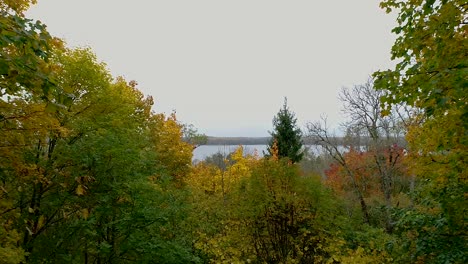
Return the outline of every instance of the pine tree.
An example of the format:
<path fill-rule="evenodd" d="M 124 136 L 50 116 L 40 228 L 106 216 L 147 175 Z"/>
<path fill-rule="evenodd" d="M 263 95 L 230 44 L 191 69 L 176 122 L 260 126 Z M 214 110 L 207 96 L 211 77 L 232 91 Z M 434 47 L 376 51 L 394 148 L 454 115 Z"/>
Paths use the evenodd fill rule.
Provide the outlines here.
<path fill-rule="evenodd" d="M 273 119 L 273 131 L 269 133 L 272 137 L 268 145 L 267 150 L 269 156 L 273 156 L 273 153 L 276 147 L 277 151 L 278 158 L 284 158 L 286 157 L 290 159 L 292 163 L 299 162 L 303 157 L 302 132 L 297 126 L 296 122 L 297 120 L 294 113 L 290 111 L 287 105 L 287 98 L 285 98 L 283 106 L 278 113 Z"/>

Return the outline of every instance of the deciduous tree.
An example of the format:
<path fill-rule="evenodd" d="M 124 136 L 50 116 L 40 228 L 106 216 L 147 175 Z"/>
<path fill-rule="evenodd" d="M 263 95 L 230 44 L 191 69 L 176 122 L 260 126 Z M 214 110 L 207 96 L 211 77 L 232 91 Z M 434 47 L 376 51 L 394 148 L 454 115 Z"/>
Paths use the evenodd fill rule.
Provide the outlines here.
<path fill-rule="evenodd" d="M 387 232 L 391 232 L 393 228 L 393 221 L 391 217 L 391 212 L 393 205 L 392 200 L 393 196 L 394 182 L 398 181 L 396 177 L 402 177 L 401 173 L 398 169 L 402 155 L 401 149 L 405 144 L 403 137 L 404 129 L 400 120 L 402 116 L 392 111 L 386 115 L 382 115 L 382 110 L 380 102 L 383 92 L 373 88 L 373 79 L 369 79 L 364 85 L 357 85 L 352 88 L 343 88 L 339 97 L 343 104 L 343 112 L 349 119 L 345 124 L 347 131 L 354 132 L 346 134 L 346 139 L 354 141 L 359 145 L 351 146 L 353 151 L 364 151 L 373 158 L 373 164 L 361 164 L 367 167 L 375 167 L 374 177 L 378 177 L 378 181 L 385 201 L 385 227 Z"/>
<path fill-rule="evenodd" d="M 392 49 L 392 58 L 398 60 L 395 69 L 375 72 L 376 87 L 384 91 L 385 95 L 383 102 L 387 109 L 401 102 L 424 110 L 424 114 L 414 118 L 424 121 L 411 126 L 407 136 L 412 167 L 415 174 L 421 181 L 417 199 L 425 202 L 413 210 L 402 213 L 400 224 L 407 233 L 413 260 L 429 263 L 463 263 L 468 261 L 465 251 L 467 242 L 466 219 L 468 208 L 465 201 L 468 184 L 467 178 L 468 110 L 466 87 L 468 87 L 468 40 L 467 36 L 468 24 L 467 18 L 468 6 L 464 0 L 430 1 L 402 1 L 389 0 L 381 2 L 381 7 L 389 12 L 398 11 L 397 25 L 392 31 L 397 34 L 397 39 Z"/>
<path fill-rule="evenodd" d="M 45 25 L 38 21 L 31 20 L 24 17 L 23 12 L 35 1 L 25 0 L 16 1 L 6 0 L 0 1 L 0 101 L 4 100 L 6 96 L 33 95 L 47 99 L 50 91 L 55 88 L 54 82 L 48 62 L 53 47 L 62 45 L 60 41 L 51 37 L 47 31 Z M 2 119 L 2 114 L 0 111 L 0 122 Z"/>

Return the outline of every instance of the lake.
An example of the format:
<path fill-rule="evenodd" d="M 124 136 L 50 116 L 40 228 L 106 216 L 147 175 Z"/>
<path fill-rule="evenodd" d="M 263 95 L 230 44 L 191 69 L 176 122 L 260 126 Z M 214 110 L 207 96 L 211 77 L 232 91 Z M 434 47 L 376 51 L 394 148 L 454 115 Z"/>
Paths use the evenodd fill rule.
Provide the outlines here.
<path fill-rule="evenodd" d="M 219 152 L 226 156 L 230 153 L 234 152 L 240 145 L 203 145 L 196 148 L 193 152 L 193 161 L 199 161 L 203 160 L 207 157 Z M 243 145 L 244 151 L 244 155 L 254 154 L 256 150 L 259 156 L 263 156 L 263 151 L 267 152 L 267 145 Z"/>
<path fill-rule="evenodd" d="M 219 152 L 226 156 L 230 153 L 234 152 L 240 145 L 203 145 L 196 148 L 193 152 L 193 156 L 192 161 L 199 161 L 203 160 L 207 157 Z M 254 154 L 255 150 L 260 157 L 263 157 L 263 152 L 267 152 L 267 145 L 243 145 L 244 151 L 244 155 L 250 154 Z M 308 145 L 309 151 L 310 151 L 317 155 L 317 154 L 321 153 L 320 147 L 315 145 Z"/>

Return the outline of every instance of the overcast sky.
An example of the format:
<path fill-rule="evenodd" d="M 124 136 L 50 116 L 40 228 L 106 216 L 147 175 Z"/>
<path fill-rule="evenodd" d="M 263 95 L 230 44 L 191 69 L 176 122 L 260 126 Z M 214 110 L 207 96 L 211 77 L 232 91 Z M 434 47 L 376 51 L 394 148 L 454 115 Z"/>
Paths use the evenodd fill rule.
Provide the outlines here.
<path fill-rule="evenodd" d="M 310 0 L 306 1 L 244 0 L 41 0 L 30 9 L 26 16 L 43 21 L 53 35 L 64 38 L 70 47 L 90 46 L 101 60 L 105 62 L 114 76 L 122 75 L 128 80 L 136 80 L 144 93 L 155 98 L 154 111 L 169 113 L 176 109 L 178 118 L 183 122 L 193 124 L 202 132 L 212 136 L 267 136 L 272 127 L 272 118 L 279 110 L 286 95 L 291 110 L 295 112 L 301 129 L 308 122 L 318 120 L 321 115 L 327 115 L 330 123 L 335 127 L 344 120 L 341 114 L 341 105 L 337 98 L 340 88 L 365 82 L 372 72 L 391 67 L 390 52 L 394 37 L 390 32 L 395 23 L 395 17 L 387 14 L 378 7 L 379 0 Z"/>

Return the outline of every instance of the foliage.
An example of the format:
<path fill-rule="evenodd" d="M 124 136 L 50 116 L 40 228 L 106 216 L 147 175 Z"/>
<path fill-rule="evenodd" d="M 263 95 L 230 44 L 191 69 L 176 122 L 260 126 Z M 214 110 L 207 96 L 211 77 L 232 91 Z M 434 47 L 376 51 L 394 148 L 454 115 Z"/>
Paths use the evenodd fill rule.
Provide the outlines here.
<path fill-rule="evenodd" d="M 193 145 L 193 148 L 196 148 L 207 143 L 208 139 L 208 137 L 204 134 L 199 133 L 197 129 L 195 128 L 193 124 L 183 124 L 181 127 L 182 132 L 184 141 L 188 142 L 189 144 Z"/>
<path fill-rule="evenodd" d="M 404 255 L 406 254 L 399 246 L 398 240 L 393 236 L 385 232 L 385 230 L 364 225 L 365 226 L 348 226 L 344 232 L 344 236 L 346 243 L 343 247 L 343 252 L 339 255 L 338 259 L 340 263 L 398 263 L 395 258 L 395 256 Z M 350 221 L 346 224 L 352 224 L 354 221 Z"/>
<path fill-rule="evenodd" d="M 303 158 L 302 133 L 299 127 L 298 129 L 296 122 L 298 122 L 293 112 L 290 111 L 287 105 L 287 99 L 285 98 L 283 106 L 277 114 L 273 119 L 273 131 L 270 133 L 272 137 L 268 145 L 267 150 L 270 156 L 274 155 L 273 154 L 273 147 L 276 143 L 278 150 L 278 154 L 280 158 L 287 157 L 294 163 L 299 162 Z"/>
<path fill-rule="evenodd" d="M 0 257 L 3 263 L 14 264 L 23 263 L 25 260 L 25 253 L 23 249 L 16 246 L 20 239 L 20 234 L 16 230 L 10 231 L 8 225 L 13 224 L 10 222 L 3 224 L 0 228 Z"/>
<path fill-rule="evenodd" d="M 234 262 L 241 263 L 247 259 L 253 259 L 251 250 L 245 242 L 244 235 L 241 231 L 240 222 L 232 217 L 232 215 L 236 209 L 236 201 L 234 195 L 237 188 L 242 179 L 250 177 L 252 168 L 254 168 L 258 162 L 258 157 L 254 156 L 243 156 L 243 148 L 241 146 L 231 154 L 231 161 L 225 160 L 225 169 L 223 170 L 215 165 L 205 162 L 201 162 L 195 165 L 189 176 L 185 180 L 191 191 L 193 208 L 191 216 L 193 229 L 192 230 L 196 237 L 195 248 L 201 251 L 207 260 L 213 263 L 230 263 Z"/>
<path fill-rule="evenodd" d="M 49 92 L 55 87 L 51 72 L 50 66 L 47 62 L 51 54 L 52 47 L 57 47 L 61 46 L 61 42 L 51 37 L 47 31 L 46 26 L 38 21 L 35 22 L 24 17 L 21 12 L 28 8 L 30 2 L 36 1 L 0 1 L 0 100 L 4 101 L 4 95 L 13 96 L 17 96 L 25 93 L 46 98 L 49 96 Z M 0 120 L 2 120 L 2 113 L 0 113 Z"/>
<path fill-rule="evenodd" d="M 394 103 L 404 103 L 424 110 L 424 114 L 414 116 L 415 121 L 408 127 L 409 157 L 412 171 L 420 181 L 415 196 L 417 207 L 401 215 L 397 225 L 403 231 L 402 235 L 412 247 L 410 260 L 427 263 L 466 263 L 466 250 L 467 239 L 466 224 L 467 206 L 465 202 L 468 187 L 466 166 L 467 148 L 468 109 L 466 102 L 466 94 L 468 66 L 467 53 L 467 6 L 465 1 L 454 0 L 444 1 L 402 1 L 386 0 L 380 5 L 388 11 L 399 10 L 398 25 L 393 31 L 399 35 L 392 49 L 392 58 L 400 60 L 394 69 L 375 73 L 377 88 L 385 91 L 386 95 L 383 101 L 388 110 Z M 448 249 L 441 244 L 450 245 Z"/>
<path fill-rule="evenodd" d="M 181 130 L 174 115 L 169 118 L 151 112 L 152 98 L 145 98 L 133 82 L 128 83 L 122 78 L 112 79 L 104 64 L 98 62 L 89 49 L 57 50 L 52 60 L 57 81 L 60 87 L 51 93 L 50 103 L 66 102 L 63 108 L 48 108 L 49 104 L 38 98 L 15 98 L 2 103 L 6 119 L 0 132 L 2 136 L 1 145 L 5 153 L 0 160 L 0 170 L 2 178 L 2 189 L 1 218 L 4 231 L 0 240 L 6 249 L 15 240 L 17 245 L 9 250 L 8 254 L 17 254 L 17 260 L 25 256 L 30 263 L 41 263 L 50 259 L 61 262 L 148 262 L 158 259 L 162 262 L 174 263 L 170 259 L 179 259 L 185 263 L 197 261 L 184 234 L 176 232 L 183 223 L 184 211 L 182 191 L 177 192 L 180 198 L 175 201 L 170 201 L 176 195 L 167 193 L 170 187 L 161 180 L 176 175 L 182 178 L 191 159 L 191 148 L 182 141 Z M 16 233 L 21 233 L 21 239 L 17 238 Z M 50 248 L 51 243 L 57 247 Z"/>
<path fill-rule="evenodd" d="M 408 157 L 411 171 L 417 176 L 419 184 L 413 197 L 417 206 L 412 210 L 404 211 L 399 214 L 400 218 L 397 222 L 397 226 L 407 240 L 407 244 L 412 246 L 407 250 L 413 252 L 411 261 L 419 261 L 429 263 L 443 263 L 447 262 L 458 263 L 466 262 L 466 255 L 459 252 L 466 252 L 466 217 L 468 209 L 465 201 L 467 190 L 466 153 L 466 132 L 461 120 L 458 118 L 461 110 L 452 110 L 445 115 L 435 118 L 428 118 L 422 125 L 413 127 L 409 130 L 407 137 L 410 144 L 410 152 Z M 450 248 L 444 246 L 450 244 Z"/>
<path fill-rule="evenodd" d="M 21 15 L 28 9 L 30 5 L 38 3 L 37 2 L 37 0 L 1 0 L 0 3 L 0 9 L 5 11 L 14 12 Z"/>
<path fill-rule="evenodd" d="M 179 180 L 189 173 L 191 163 L 193 146 L 190 144 L 182 140 L 182 127 L 177 120 L 175 113 L 173 113 L 167 117 L 163 114 L 156 114 L 151 116 L 149 120 L 150 138 L 155 151 L 158 155 L 157 159 L 160 164 L 171 177 Z"/>
<path fill-rule="evenodd" d="M 440 207 L 432 208 L 427 208 L 423 206 L 418 207 L 410 210 L 406 209 L 396 211 L 398 222 L 396 228 L 396 233 L 403 239 L 400 239 L 402 248 L 405 253 L 398 256 L 399 262 L 432 263 L 466 263 L 468 259 L 466 255 L 466 238 L 464 238 L 463 231 L 459 230 L 454 234 L 453 229 L 447 218 L 442 212 Z"/>
<path fill-rule="evenodd" d="M 206 259 L 213 263 L 246 263 L 250 262 L 287 263 L 304 263 L 334 261 L 346 256 L 340 253 L 345 242 L 339 234 L 338 224 L 341 220 L 339 211 L 341 207 L 334 203 L 329 192 L 322 187 L 318 178 L 312 177 L 301 178 L 297 165 L 291 165 L 287 159 L 279 160 L 273 158 L 258 160 L 252 156 L 243 157 L 241 148 L 233 153 L 233 163 L 228 165 L 224 172 L 217 167 L 203 162 L 196 164 L 192 173 L 187 179 L 187 184 L 191 187 L 194 207 L 191 219 L 197 239 L 195 247 L 204 253 Z"/>
<path fill-rule="evenodd" d="M 23 13 L 35 0 L 0 0 L 0 194 L 0 258 L 2 263 L 393 263 L 468 263 L 466 254 L 467 132 L 468 117 L 465 88 L 467 84 L 466 3 L 458 0 L 436 1 L 407 1 L 385 0 L 380 5 L 388 11 L 399 10 L 398 25 L 393 31 L 399 35 L 392 51 L 393 58 L 400 60 L 395 69 L 374 73 L 377 90 L 373 90 L 371 82 L 342 91 L 341 97 L 350 119 L 343 142 L 348 151 L 344 152 L 325 127 L 318 123 L 309 125 L 315 140 L 319 140 L 329 156 L 307 157 L 317 172 L 333 158 L 334 162 L 322 177 L 300 171 L 299 164 L 304 154 L 300 131 L 286 101 L 273 120 L 274 128 L 266 159 L 244 154 L 242 146 L 227 157 L 216 155 L 195 165 L 191 164 L 193 149 L 207 140 L 191 125 L 181 124 L 174 113 L 168 115 L 152 112 L 153 98 L 144 96 L 135 82 L 112 76 L 104 63 L 100 62 L 90 48 L 69 49 L 48 33 L 44 24 L 26 18 Z M 397 122 L 395 108 L 404 105 L 416 110 Z M 409 148 L 404 150 L 396 140 L 405 132 Z M 362 225 L 361 215 L 372 225 Z"/>
<path fill-rule="evenodd" d="M 329 169 L 325 171 L 326 175 L 325 184 L 331 188 L 334 192 L 341 197 L 347 197 L 347 203 L 349 203 L 349 210 L 353 210 L 354 207 L 358 205 L 359 201 L 354 188 L 358 188 L 369 206 L 370 219 L 370 223 L 378 227 L 386 227 L 385 195 L 381 187 L 381 181 L 379 175 L 379 168 L 375 163 L 374 154 L 371 152 L 363 152 L 352 149 L 350 151 L 343 154 L 347 167 L 345 167 L 336 162 L 331 165 Z M 396 156 L 399 157 L 392 166 L 393 171 L 391 195 L 392 199 L 392 208 L 396 206 L 401 207 L 406 207 L 410 206 L 409 195 L 410 191 L 411 179 L 409 175 L 404 162 L 403 149 L 395 146 L 380 154 L 385 158 L 385 163 L 391 163 Z M 349 178 L 349 169 L 351 171 L 352 178 Z"/>
<path fill-rule="evenodd" d="M 218 152 L 206 157 L 204 160 L 205 163 L 213 165 L 217 167 L 223 171 L 225 171 L 229 165 L 232 165 L 234 161 L 232 159 L 232 154 L 234 153 L 224 154 L 220 151 L 218 151 Z"/>
<path fill-rule="evenodd" d="M 428 115 L 432 115 L 437 108 L 442 111 L 456 107 L 463 109 L 464 123 L 467 117 L 466 95 L 468 63 L 466 55 L 468 51 L 468 41 L 466 37 L 467 23 L 466 17 L 467 7 L 466 3 L 462 0 L 434 1 L 405 1 L 385 0 L 380 4 L 388 13 L 396 9 L 399 13 L 397 21 L 398 25 L 392 30 L 397 35 L 397 39 L 392 49 L 392 58 L 400 60 L 394 70 L 380 71 L 373 74 L 377 77 L 376 87 L 386 91 L 385 102 L 391 104 L 403 102 L 425 109 Z"/>
<path fill-rule="evenodd" d="M 236 208 L 233 215 L 235 219 L 241 223 L 239 227 L 244 237 L 245 248 L 252 253 L 244 255 L 256 257 L 254 261 L 270 263 L 333 263 L 341 258 L 344 254 L 340 253 L 345 242 L 340 234 L 343 221 L 341 207 L 332 196 L 322 185 L 319 178 L 314 176 L 301 176 L 298 165 L 291 165 L 288 159 L 279 159 L 270 158 L 262 160 L 252 168 L 251 176 L 243 179 L 237 187 L 235 199 Z"/>
<path fill-rule="evenodd" d="M 343 88 L 339 97 L 344 105 L 342 111 L 348 116 L 349 120 L 345 123 L 346 129 L 345 144 L 349 145 L 350 151 L 357 150 L 364 150 L 369 158 L 366 162 L 361 165 L 364 168 L 372 168 L 372 177 L 376 182 L 380 188 L 384 202 L 384 225 L 387 232 L 392 232 L 393 228 L 393 220 L 391 216 L 391 211 L 394 205 L 393 199 L 395 183 L 402 179 L 404 174 L 400 166 L 403 155 L 403 150 L 402 148 L 405 144 L 403 137 L 404 129 L 402 125 L 406 119 L 406 113 L 399 111 L 401 108 L 396 108 L 386 115 L 382 115 L 382 110 L 380 106 L 380 102 L 383 92 L 379 90 L 375 90 L 373 86 L 373 80 L 369 79 L 364 85 L 357 85 L 352 88 Z M 362 173 L 356 170 L 354 177 L 358 176 Z"/>

